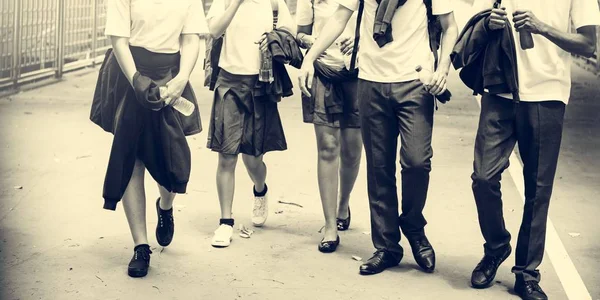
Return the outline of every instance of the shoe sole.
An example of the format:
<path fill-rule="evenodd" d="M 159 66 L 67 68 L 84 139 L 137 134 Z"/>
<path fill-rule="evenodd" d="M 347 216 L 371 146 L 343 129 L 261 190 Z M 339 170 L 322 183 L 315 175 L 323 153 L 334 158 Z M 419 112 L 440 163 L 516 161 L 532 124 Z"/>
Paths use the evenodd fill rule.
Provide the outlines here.
<path fill-rule="evenodd" d="M 145 277 L 147 275 L 148 271 L 134 270 L 128 270 L 128 274 L 130 277 L 137 278 Z"/>
<path fill-rule="evenodd" d="M 214 243 L 216 242 L 211 243 L 212 246 L 216 248 L 225 248 L 229 246 L 230 246 L 231 242 L 231 241 L 230 239 L 229 243 L 225 242 L 218 242 Z"/>
<path fill-rule="evenodd" d="M 490 282 L 484 285 L 480 285 L 474 284 L 471 280 L 471 286 L 476 289 L 484 289 L 488 288 L 492 286 L 496 276 L 497 271 L 496 269 L 496 274 L 495 272 L 490 280 Z M 512 249 L 511 249 L 504 258 L 503 258 L 498 266 L 498 269 L 506 259 L 511 255 L 512 251 Z"/>

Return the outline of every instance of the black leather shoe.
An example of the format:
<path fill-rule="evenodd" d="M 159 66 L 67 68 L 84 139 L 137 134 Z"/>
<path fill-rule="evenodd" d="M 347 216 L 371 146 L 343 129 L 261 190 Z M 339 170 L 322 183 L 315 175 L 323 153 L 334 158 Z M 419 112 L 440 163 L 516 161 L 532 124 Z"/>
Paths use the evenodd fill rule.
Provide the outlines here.
<path fill-rule="evenodd" d="M 383 271 L 388 268 L 396 266 L 400 263 L 401 257 L 400 259 L 396 258 L 390 253 L 386 251 L 382 250 L 377 250 L 374 254 L 366 263 L 360 266 L 360 275 L 370 275 L 377 274 Z"/>
<path fill-rule="evenodd" d="M 322 240 L 318 246 L 318 250 L 323 253 L 330 253 L 335 252 L 340 243 L 340 239 L 338 235 L 335 241 L 326 241 Z"/>
<path fill-rule="evenodd" d="M 156 207 L 158 218 L 157 226 L 156 231 L 156 237 L 157 241 L 161 246 L 165 247 L 169 245 L 172 241 L 174 233 L 174 229 L 173 208 L 166 210 L 162 210 L 159 205 L 160 197 L 156 203 Z"/>
<path fill-rule="evenodd" d="M 131 277 L 143 277 L 147 275 L 149 267 L 150 259 L 150 255 L 152 252 L 148 244 L 143 244 L 135 247 L 134 250 L 134 254 L 128 266 L 128 275 Z"/>
<path fill-rule="evenodd" d="M 524 300 L 547 300 L 548 298 L 542 289 L 536 281 L 526 281 L 517 279 L 514 288 L 516 293 Z"/>
<path fill-rule="evenodd" d="M 344 231 L 348 230 L 349 226 L 350 226 L 351 218 L 350 208 L 348 206 L 348 217 L 345 219 L 343 219 L 337 218 L 337 227 L 339 231 Z"/>
<path fill-rule="evenodd" d="M 407 238 L 411 246 L 412 251 L 414 258 L 417 263 L 425 272 L 430 273 L 434 272 L 435 266 L 435 254 L 434 250 L 428 240 L 426 236 L 422 235 L 417 237 Z"/>
<path fill-rule="evenodd" d="M 485 255 L 478 265 L 477 265 L 472 274 L 471 281 L 472 287 L 480 289 L 489 287 L 495 278 L 498 267 L 508 258 L 511 253 L 512 249 L 509 244 L 505 249 L 503 253 L 498 256 Z"/>

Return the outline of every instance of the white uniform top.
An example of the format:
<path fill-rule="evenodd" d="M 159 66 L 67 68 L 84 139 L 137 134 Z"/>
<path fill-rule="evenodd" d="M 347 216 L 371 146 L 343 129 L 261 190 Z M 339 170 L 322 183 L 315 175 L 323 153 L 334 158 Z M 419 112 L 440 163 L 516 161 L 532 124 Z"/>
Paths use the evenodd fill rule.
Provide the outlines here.
<path fill-rule="evenodd" d="M 219 61 L 219 67 L 230 73 L 238 75 L 254 75 L 259 73 L 260 65 L 260 52 L 259 45 L 256 44 L 264 33 L 273 31 L 273 12 L 271 0 L 244 0 L 238 9 L 230 24 L 225 31 L 224 41 Z M 296 30 L 295 25 L 288 8 L 283 0 L 278 0 L 278 19 L 277 28 L 283 28 L 295 35 Z M 223 15 L 226 9 L 225 0 L 214 0 L 207 16 L 207 20 Z M 229 4 L 232 0 L 227 1 Z"/>
<path fill-rule="evenodd" d="M 365 4 L 360 33 L 360 49 L 358 53 L 359 69 L 359 78 L 366 80 L 383 83 L 404 82 L 418 79 L 418 74 L 415 70 L 416 65 L 420 65 L 427 69 L 433 69 L 433 55 L 430 49 L 427 25 L 427 17 L 426 8 L 422 0 L 407 0 L 405 4 L 397 9 L 392 20 L 392 33 L 393 41 L 380 48 L 372 37 L 376 11 L 379 4 L 374 0 L 364 0 Z M 452 0 L 432 0 L 432 10 L 434 15 L 441 15 L 453 12 Z M 354 11 L 358 10 L 359 0 L 335 0 L 341 5 Z"/>
<path fill-rule="evenodd" d="M 335 12 L 339 4 L 333 0 L 297 0 L 296 19 L 298 26 L 312 25 L 312 36 L 317 38 L 325 25 Z M 354 37 L 356 25 L 356 12 L 347 24 L 345 29 L 340 38 L 327 49 L 324 56 L 318 60 L 331 67 L 341 70 L 344 66 L 344 57 L 340 50 L 339 41 L 346 37 Z"/>
<path fill-rule="evenodd" d="M 549 40 L 540 35 L 533 35 L 534 43 L 534 48 L 526 50 L 521 49 L 519 41 L 519 34 L 513 30 L 516 46 L 519 92 L 520 100 L 532 102 L 555 100 L 559 100 L 567 104 L 570 96 L 571 82 L 571 54 L 563 50 Z M 560 31 L 569 32 L 572 24 L 575 29 L 590 25 L 600 25 L 600 11 L 597 0 L 504 0 L 502 4 L 509 15 L 509 19 L 513 27 L 512 18 L 513 12 L 518 9 L 529 9 L 541 21 Z M 502 97 L 512 99 L 512 94 L 501 94 Z M 487 3 L 489 9 L 491 4 Z"/>
<path fill-rule="evenodd" d="M 105 34 L 111 36 L 128 37 L 130 45 L 141 47 L 156 53 L 177 53 L 180 49 L 180 34 L 194 34 L 203 35 L 208 34 L 208 28 L 205 17 L 202 1 L 198 0 L 107 0 L 107 13 Z"/>

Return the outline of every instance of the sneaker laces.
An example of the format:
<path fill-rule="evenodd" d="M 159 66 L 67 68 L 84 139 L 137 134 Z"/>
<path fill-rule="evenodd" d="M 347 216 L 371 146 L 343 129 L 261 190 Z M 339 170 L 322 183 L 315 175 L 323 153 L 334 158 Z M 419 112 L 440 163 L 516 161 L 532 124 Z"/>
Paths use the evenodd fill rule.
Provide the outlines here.
<path fill-rule="evenodd" d="M 264 213 L 265 205 L 265 197 L 255 197 L 254 205 L 253 209 L 253 213 L 256 215 L 261 215 Z"/>
<path fill-rule="evenodd" d="M 476 269 L 480 270 L 484 268 L 482 267 L 486 267 L 486 269 L 490 267 L 495 267 L 498 263 L 500 259 L 499 257 L 488 255 L 484 255 L 483 259 L 480 261 L 476 267 Z"/>
<path fill-rule="evenodd" d="M 144 260 L 148 260 L 150 259 L 150 255 L 152 252 L 149 248 L 141 247 L 134 251 L 134 260 L 138 260 L 140 255 Z"/>
<path fill-rule="evenodd" d="M 227 232 L 225 231 L 230 229 L 227 227 L 231 227 L 231 228 L 233 227 L 226 224 L 222 224 L 214 231 L 215 235 L 219 235 L 227 233 Z"/>
<path fill-rule="evenodd" d="M 532 281 L 526 281 L 524 284 L 524 286 L 528 294 L 531 294 L 537 291 L 538 292 L 543 293 L 543 291 L 539 285 L 540 284 L 536 281 L 530 280 Z"/>

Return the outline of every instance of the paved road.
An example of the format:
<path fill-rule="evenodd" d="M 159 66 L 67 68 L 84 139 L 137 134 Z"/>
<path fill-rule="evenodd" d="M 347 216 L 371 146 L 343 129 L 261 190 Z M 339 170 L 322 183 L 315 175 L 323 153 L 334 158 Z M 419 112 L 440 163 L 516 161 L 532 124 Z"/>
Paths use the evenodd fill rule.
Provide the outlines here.
<path fill-rule="evenodd" d="M 365 169 L 361 169 L 351 203 L 353 215 L 351 230 L 341 234 L 342 243 L 337 253 L 325 255 L 316 250 L 323 221 L 316 180 L 316 149 L 312 127 L 301 122 L 299 93 L 281 102 L 280 109 L 289 145 L 289 151 L 267 155 L 272 212 L 266 227 L 259 229 L 249 240 L 235 236 L 230 249 L 214 249 L 209 245 L 219 214 L 214 178 L 216 155 L 205 148 L 206 131 L 189 139 L 193 152 L 193 172 L 188 194 L 179 196 L 175 205 L 177 231 L 173 245 L 163 250 L 151 237 L 153 251 L 151 272 L 146 279 L 130 279 L 125 272 L 132 250 L 131 240 L 121 205 L 116 213 L 102 210 L 101 189 L 112 137 L 88 121 L 89 108 L 97 71 L 93 69 L 67 75 L 64 81 L 0 100 L 0 179 L 3 184 L 0 188 L 0 299 L 283 299 L 518 299 L 507 292 L 512 289 L 513 277 L 510 272 L 513 256 L 499 270 L 496 285 L 486 290 L 473 290 L 468 285 L 470 272 L 482 255 L 482 245 L 470 183 L 473 143 L 479 108 L 474 99 L 453 73 L 450 87 L 455 96 L 451 103 L 441 106 L 435 118 L 433 173 L 426 214 L 428 221 L 427 232 L 438 255 L 437 271 L 433 274 L 420 273 L 409 251 L 399 267 L 372 277 L 358 276 L 359 262 L 352 259 L 353 255 L 368 259 L 373 249 L 370 241 Z M 600 174 L 600 143 L 597 96 L 600 91 L 597 79 L 574 66 L 574 96 L 568 108 L 563 148 L 550 215 L 561 239 L 593 298 L 600 299 L 600 279 L 595 271 L 600 267 L 599 229 L 597 219 L 600 209 L 597 179 Z M 503 181 L 506 220 L 509 230 L 516 236 L 522 212 L 522 200 L 508 172 Z M 244 169 L 238 168 L 234 212 L 239 223 L 250 224 L 251 184 Z M 552 263 L 546 258 L 541 267 L 544 288 L 553 299 L 568 299 Z M 200 69 L 192 78 L 206 128 L 212 95 L 201 86 L 202 73 Z M 158 194 L 148 175 L 147 186 L 149 208 Z M 147 213 L 150 236 L 157 221 L 153 209 Z M 278 200 L 297 203 L 304 207 L 277 204 Z M 410 250 L 404 239 L 401 245 Z"/>

